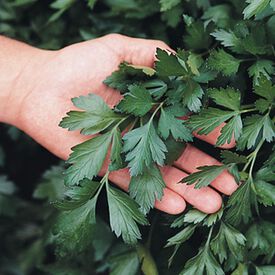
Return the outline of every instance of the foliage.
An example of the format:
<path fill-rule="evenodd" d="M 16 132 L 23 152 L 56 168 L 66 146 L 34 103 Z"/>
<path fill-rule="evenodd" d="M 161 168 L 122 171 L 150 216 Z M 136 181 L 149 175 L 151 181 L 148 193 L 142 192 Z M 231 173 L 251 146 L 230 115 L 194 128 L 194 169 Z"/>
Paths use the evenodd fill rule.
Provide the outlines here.
<path fill-rule="evenodd" d="M 101 1 L 59 1 L 18 0 L 0 2 L 0 33 L 46 48 L 56 49 L 74 42 L 92 38 L 111 32 L 119 32 L 134 36 L 162 39 L 178 50 L 175 54 L 158 49 L 154 69 L 134 67 L 125 63 L 103 82 L 119 91 L 125 96 L 113 110 L 107 106 L 100 97 L 94 95 L 80 96 L 72 100 L 79 111 L 70 111 L 59 125 L 72 131 L 80 130 L 83 135 L 100 134 L 74 147 L 66 169 L 61 165 L 55 166 L 46 172 L 34 190 L 32 200 L 22 192 L 25 187 L 12 183 L 8 176 L 10 164 L 6 146 L 10 141 L 3 140 L 0 152 L 0 219 L 4 225 L 0 229 L 2 237 L 1 246 L 0 273 L 6 274 L 98 274 L 106 272 L 113 274 L 138 274 L 141 270 L 146 274 L 261 274 L 274 274 L 274 207 L 275 155 L 274 151 L 275 123 L 275 93 L 274 46 L 275 4 L 274 0 L 248 1 L 230 0 L 221 2 L 204 0 L 190 1 L 161 0 Z M 224 196 L 224 207 L 210 216 L 193 209 L 175 218 L 167 217 L 152 208 L 156 199 L 161 200 L 165 185 L 158 167 L 171 162 L 171 154 L 183 147 L 185 142 L 195 142 L 193 131 L 206 135 L 218 126 L 222 127 L 216 146 L 227 145 L 234 137 L 238 146 L 234 149 L 221 151 L 222 165 L 198 167 L 198 171 L 181 180 L 200 189 L 208 185 L 225 169 L 231 172 L 240 185 L 230 198 Z M 113 186 L 108 179 L 108 173 L 128 166 L 131 176 L 129 195 Z M 109 151 L 110 163 L 104 177 L 100 179 L 96 177 Z M 126 127 L 128 131 L 121 139 L 121 133 Z M 127 244 L 112 235 L 111 230 Z M 218 158 L 217 148 L 211 152 Z M 165 249 L 163 240 L 167 237 L 168 241 Z M 65 187 L 62 176 L 63 170 L 65 174 Z M 25 140 L 23 146 L 32 146 Z"/>

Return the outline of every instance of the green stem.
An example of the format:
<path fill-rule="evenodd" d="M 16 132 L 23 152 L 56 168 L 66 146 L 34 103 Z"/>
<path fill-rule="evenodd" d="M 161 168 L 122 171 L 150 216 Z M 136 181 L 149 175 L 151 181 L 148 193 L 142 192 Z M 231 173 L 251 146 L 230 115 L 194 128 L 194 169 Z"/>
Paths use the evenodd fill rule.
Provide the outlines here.
<path fill-rule="evenodd" d="M 253 170 L 254 166 L 257 156 L 258 153 L 260 149 L 264 143 L 264 140 L 262 139 L 257 146 L 253 153 L 253 155 L 250 168 L 249 171 L 249 178 L 252 179 L 253 177 Z"/>
<path fill-rule="evenodd" d="M 159 105 L 154 111 L 149 121 L 150 122 L 152 122 L 153 119 L 156 114 L 161 107 L 163 106 L 164 102 L 161 102 Z"/>
<path fill-rule="evenodd" d="M 207 239 L 206 246 L 210 246 L 209 245 L 211 238 L 213 230 L 213 226 L 212 225 L 209 231 L 208 238 Z"/>

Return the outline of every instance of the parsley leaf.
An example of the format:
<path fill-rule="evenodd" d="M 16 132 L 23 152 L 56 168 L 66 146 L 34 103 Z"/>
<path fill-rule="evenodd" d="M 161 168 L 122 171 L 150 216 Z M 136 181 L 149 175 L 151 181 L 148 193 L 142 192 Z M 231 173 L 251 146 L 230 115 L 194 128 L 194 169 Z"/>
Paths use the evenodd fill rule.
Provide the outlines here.
<path fill-rule="evenodd" d="M 243 133 L 238 141 L 237 148 L 240 150 L 244 150 L 245 148 L 250 149 L 255 146 L 259 139 L 263 139 L 267 141 L 267 142 L 271 142 L 275 136 L 275 128 L 274 124 L 270 118 L 268 114 L 264 116 L 257 115 L 253 115 L 245 118 L 244 123 Z"/>
<path fill-rule="evenodd" d="M 121 133 L 118 127 L 116 127 L 113 133 L 112 146 L 110 158 L 111 162 L 109 166 L 109 170 L 117 170 L 123 167 L 123 161 L 121 156 L 122 146 L 122 138 Z"/>
<path fill-rule="evenodd" d="M 191 174 L 186 177 L 181 181 L 188 184 L 188 185 L 195 184 L 195 188 L 197 189 L 210 185 L 210 183 L 218 177 L 227 167 L 228 166 L 222 165 L 215 165 L 211 166 L 203 166 L 196 168 L 200 171 Z"/>
<path fill-rule="evenodd" d="M 224 262 L 224 260 L 228 259 L 230 253 L 233 253 L 232 254 L 236 259 L 241 260 L 243 259 L 243 255 L 242 251 L 245 244 L 246 239 L 243 234 L 242 234 L 233 227 L 230 225 L 223 222 L 222 222 L 220 226 L 219 230 L 216 236 L 211 242 L 211 248 L 215 255 L 219 257 L 220 264 Z"/>
<path fill-rule="evenodd" d="M 141 236 L 137 223 L 142 225 L 146 225 L 147 221 L 143 214 L 138 210 L 138 204 L 134 201 L 125 193 L 117 189 L 112 187 L 107 184 L 107 196 L 109 208 L 110 224 L 112 229 L 119 238 L 120 234 L 126 243 L 135 243 Z"/>
<path fill-rule="evenodd" d="M 226 221 L 233 225 L 237 225 L 241 223 L 242 220 L 244 223 L 248 223 L 249 219 L 251 218 L 252 214 L 251 206 L 256 204 L 255 192 L 252 189 L 252 182 L 250 178 L 249 180 L 241 185 L 231 196 L 228 201 L 227 206 Z"/>
<path fill-rule="evenodd" d="M 163 194 L 163 190 L 166 186 L 164 182 L 161 174 L 158 167 L 152 165 L 144 170 L 142 174 L 137 176 L 132 176 L 129 187 L 130 196 L 135 199 L 140 206 L 140 208 L 143 213 L 147 213 L 152 208 L 153 208 L 156 200 L 161 200 Z"/>
<path fill-rule="evenodd" d="M 144 168 L 150 166 L 153 161 L 162 166 L 164 164 L 165 154 L 168 151 L 164 143 L 157 134 L 154 125 L 151 120 L 144 125 L 140 127 L 128 132 L 123 138 L 124 141 L 123 152 L 126 152 L 126 159 L 129 163 L 128 165 L 130 168 L 131 175 L 134 176 L 141 174 Z"/>
<path fill-rule="evenodd" d="M 207 62 L 208 66 L 212 69 L 220 72 L 226 76 L 230 76 L 236 74 L 238 71 L 240 63 L 240 60 L 234 57 L 226 52 L 222 49 L 218 49 L 211 52 Z"/>
<path fill-rule="evenodd" d="M 221 43 L 224 47 L 228 47 L 233 51 L 237 53 L 242 53 L 243 51 L 243 47 L 241 41 L 231 30 L 227 31 L 222 29 L 218 29 L 211 33 L 211 34 L 216 40 L 221 42 Z"/>
<path fill-rule="evenodd" d="M 256 15 L 263 11 L 266 7 L 269 4 L 270 0 L 246 0 L 247 3 L 249 3 L 247 7 L 245 8 L 243 12 L 244 16 L 244 19 L 248 19 L 255 15 Z"/>
<path fill-rule="evenodd" d="M 170 132 L 175 140 L 181 139 L 180 140 L 188 141 L 192 141 L 192 136 L 191 132 L 186 126 L 183 120 L 177 118 L 173 113 L 173 105 L 172 107 L 162 108 L 161 109 L 161 113 L 158 125 L 158 130 L 161 135 L 164 139 L 168 139 Z"/>
<path fill-rule="evenodd" d="M 181 0 L 160 0 L 161 10 L 163 12 L 169 10 L 181 2 Z"/>
<path fill-rule="evenodd" d="M 84 110 L 84 112 L 76 111 L 71 111 L 66 115 L 69 115 L 61 120 L 60 126 L 64 128 L 68 128 L 70 130 L 76 130 L 80 129 L 82 134 L 87 135 L 95 134 L 100 132 L 104 130 L 110 126 L 120 121 L 123 117 L 120 115 L 113 112 L 103 100 L 101 97 L 94 94 L 90 94 L 87 96 L 81 96 L 77 98 L 72 99 L 73 104 L 78 108 Z"/>
<path fill-rule="evenodd" d="M 258 82 L 258 84 L 254 86 L 254 92 L 258 95 L 268 100 L 268 102 L 272 103 L 275 99 L 275 86 L 271 84 L 273 83 L 265 77 L 261 77 Z"/>
<path fill-rule="evenodd" d="M 234 89 L 235 88 L 228 87 L 226 88 L 221 88 L 217 89 L 217 88 L 208 89 L 207 91 L 209 96 L 213 99 L 216 104 L 222 106 L 231 110 L 236 111 L 240 110 L 240 100 L 241 96 L 239 91 Z"/>
<path fill-rule="evenodd" d="M 190 128 L 193 130 L 198 130 L 198 134 L 208 134 L 214 130 L 217 127 L 224 122 L 236 115 L 238 115 L 238 111 L 226 111 L 215 108 L 210 107 L 210 108 L 202 110 L 198 115 L 192 115 L 188 122 L 190 124 Z"/>
<path fill-rule="evenodd" d="M 70 211 L 65 211 L 60 214 L 59 215 L 53 229 L 53 233 L 55 237 L 56 247 L 56 252 L 59 256 L 63 257 L 69 255 L 77 255 L 90 247 L 92 242 L 87 240 L 90 240 L 93 232 L 95 219 L 95 206 L 96 200 L 90 200 L 81 206 Z"/>
<path fill-rule="evenodd" d="M 159 76 L 181 76 L 186 75 L 189 73 L 187 68 L 184 62 L 179 62 L 181 61 L 180 57 L 174 54 L 169 54 L 164 50 L 162 50 L 158 48 L 157 50 L 157 54 L 156 56 L 157 60 L 155 64 L 156 68 L 156 71 Z"/>
<path fill-rule="evenodd" d="M 91 179 L 98 174 L 106 157 L 108 149 L 111 143 L 112 137 L 112 132 L 107 132 L 107 133 L 97 136 L 78 145 L 72 148 L 72 152 L 69 157 L 68 161 L 66 162 L 72 165 L 65 171 L 65 185 L 73 185 L 78 184 L 79 181 L 85 178 Z"/>
<path fill-rule="evenodd" d="M 259 85 L 259 79 L 263 76 L 269 80 L 270 80 L 271 77 L 270 77 L 275 71 L 273 62 L 269 60 L 264 60 L 258 60 L 252 65 L 248 68 L 248 72 L 250 77 L 253 77 L 253 82 L 255 85 Z"/>
<path fill-rule="evenodd" d="M 129 92 L 125 93 L 123 98 L 117 106 L 118 109 L 123 112 L 132 114 L 136 116 L 143 116 L 148 112 L 150 111 L 153 105 L 153 103 L 152 98 L 150 94 L 146 89 L 141 86 L 135 85 L 130 85 L 128 88 Z"/>
<path fill-rule="evenodd" d="M 199 253 L 194 257 L 187 261 L 187 262 L 184 267 L 184 268 L 180 273 L 180 275 L 190 275 L 199 274 L 216 275 L 221 275 L 225 274 L 216 260 L 211 251 L 209 245 L 205 245 L 204 247 L 200 249 Z"/>
<path fill-rule="evenodd" d="M 165 93 L 167 90 L 167 84 L 163 81 L 158 79 L 154 79 L 152 80 L 148 80 L 141 84 L 142 87 L 146 88 L 146 89 L 151 95 L 152 96 L 157 100 L 161 98 Z"/>

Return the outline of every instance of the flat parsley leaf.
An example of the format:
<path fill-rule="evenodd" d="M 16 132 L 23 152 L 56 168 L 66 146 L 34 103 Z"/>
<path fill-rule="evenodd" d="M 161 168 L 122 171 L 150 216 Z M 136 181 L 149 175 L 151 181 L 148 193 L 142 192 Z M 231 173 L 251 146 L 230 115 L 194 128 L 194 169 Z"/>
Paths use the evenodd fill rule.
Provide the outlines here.
<path fill-rule="evenodd" d="M 203 166 L 196 168 L 200 171 L 191 174 L 186 177 L 183 179 L 182 180 L 183 183 L 187 183 L 188 185 L 195 184 L 195 188 L 198 189 L 202 187 L 208 186 L 211 182 L 217 178 L 227 167 L 226 165 L 215 165 L 211 166 Z"/>
<path fill-rule="evenodd" d="M 78 145 L 72 148 L 72 152 L 69 157 L 66 163 L 72 164 L 65 172 L 65 185 L 73 185 L 78 184 L 79 181 L 85 178 L 91 179 L 98 174 L 106 157 L 108 149 L 110 146 L 112 139 L 112 132 L 107 132 L 107 133 L 97 136 Z"/>
<path fill-rule="evenodd" d="M 240 63 L 240 60 L 237 59 L 230 54 L 229 54 L 222 49 L 220 49 L 212 51 L 207 61 L 208 66 L 212 69 L 220 72 L 226 76 L 230 76 L 236 74 L 238 71 Z"/>
<path fill-rule="evenodd" d="M 150 111 L 153 105 L 153 101 L 151 96 L 149 92 L 143 87 L 138 85 L 130 85 L 128 88 L 129 92 L 125 93 L 123 98 L 117 106 L 117 109 L 121 110 L 123 112 L 132 114 L 136 116 L 143 116 L 148 112 Z"/>
<path fill-rule="evenodd" d="M 128 165 L 130 168 L 131 175 L 134 176 L 141 174 L 145 167 L 150 166 L 153 161 L 161 166 L 164 164 L 165 154 L 167 151 L 165 144 L 157 134 L 154 125 L 151 120 L 144 125 L 129 132 L 123 137 L 124 142 L 123 151 L 126 152 L 126 159 L 129 163 Z"/>
<path fill-rule="evenodd" d="M 246 239 L 243 234 L 242 234 L 233 227 L 230 225 L 223 222 L 222 221 L 218 232 L 216 236 L 211 242 L 211 248 L 215 255 L 217 255 L 219 258 L 220 263 L 222 263 L 228 258 L 230 253 L 238 260 L 242 260 L 243 258 L 243 250 L 245 243 Z"/>
<path fill-rule="evenodd" d="M 161 108 L 161 113 L 158 125 L 158 130 L 161 135 L 164 139 L 168 139 L 170 132 L 175 140 L 193 141 L 192 140 L 192 134 L 185 124 L 184 121 L 176 117 L 173 113 L 173 106 L 165 108 Z"/>
<path fill-rule="evenodd" d="M 110 224 L 112 229 L 118 237 L 122 235 L 123 240 L 127 243 L 135 243 L 141 236 L 137 223 L 142 225 L 146 225 L 147 221 L 143 214 L 139 211 L 137 203 L 133 200 L 125 193 L 117 189 L 107 185 L 107 196 L 109 208 Z"/>
<path fill-rule="evenodd" d="M 185 263 L 184 269 L 180 272 L 180 275 L 190 275 L 199 274 L 216 275 L 223 275 L 225 274 L 217 261 L 213 255 L 210 249 L 209 245 L 205 245 L 204 247 L 200 249 L 199 253 L 194 257 L 187 261 L 186 265 Z"/>
<path fill-rule="evenodd" d="M 266 8 L 270 1 L 271 0 L 246 0 L 247 3 L 249 3 L 247 7 L 245 8 L 243 12 L 244 16 L 244 19 L 248 19 L 255 15 L 259 14 L 261 12 Z"/>
<path fill-rule="evenodd" d="M 76 130 L 80 129 L 82 134 L 87 135 L 95 134 L 100 132 L 104 130 L 113 124 L 119 122 L 122 118 L 122 116 L 113 112 L 103 100 L 101 97 L 94 94 L 88 94 L 90 95 L 77 97 L 72 99 L 73 104 L 78 108 L 85 111 L 71 111 L 66 115 L 69 115 L 61 120 L 60 126 L 64 128 L 68 128 L 70 130 Z"/>
<path fill-rule="evenodd" d="M 153 165 L 145 169 L 141 175 L 136 176 L 132 176 L 129 187 L 130 196 L 135 199 L 140 206 L 140 208 L 143 213 L 147 213 L 152 208 L 153 208 L 156 200 L 161 200 L 163 194 L 163 190 L 166 186 L 164 182 L 161 174 L 158 167 Z"/>

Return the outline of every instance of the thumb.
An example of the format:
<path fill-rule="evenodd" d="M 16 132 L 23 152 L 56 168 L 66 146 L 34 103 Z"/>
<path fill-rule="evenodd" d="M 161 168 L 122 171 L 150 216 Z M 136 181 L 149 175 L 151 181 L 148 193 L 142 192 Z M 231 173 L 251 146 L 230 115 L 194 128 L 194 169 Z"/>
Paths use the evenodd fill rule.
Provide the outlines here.
<path fill-rule="evenodd" d="M 108 43 L 121 57 L 121 61 L 125 61 L 131 64 L 136 65 L 144 66 L 153 67 L 155 60 L 156 49 L 159 48 L 166 50 L 170 52 L 174 52 L 166 43 L 160 40 L 144 39 L 138 38 L 134 38 L 118 34 L 110 34 L 104 37 L 106 43 Z"/>

